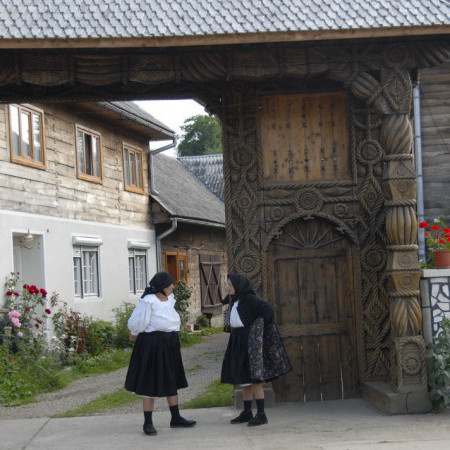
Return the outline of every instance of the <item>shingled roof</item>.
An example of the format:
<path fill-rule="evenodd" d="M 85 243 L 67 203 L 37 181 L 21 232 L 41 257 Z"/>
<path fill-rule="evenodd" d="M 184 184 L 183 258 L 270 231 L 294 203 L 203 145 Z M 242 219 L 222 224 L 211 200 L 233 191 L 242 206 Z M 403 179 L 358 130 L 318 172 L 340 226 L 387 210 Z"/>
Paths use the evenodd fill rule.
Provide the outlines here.
<path fill-rule="evenodd" d="M 224 199 L 223 163 L 223 154 L 212 154 L 210 155 L 203 155 L 195 156 L 179 157 L 178 160 L 187 167 L 189 171 L 195 175 L 202 183 L 218 197 L 223 201 Z"/>
<path fill-rule="evenodd" d="M 314 33 L 312 39 L 323 39 L 323 32 L 350 30 L 353 37 L 358 37 L 358 30 L 372 30 L 370 36 L 381 36 L 385 32 L 399 29 L 397 35 L 409 27 L 433 27 L 427 33 L 449 33 L 444 28 L 437 31 L 436 27 L 450 25 L 450 2 L 445 0 L 339 0 L 164 0 L 57 0 L 12 0 L 2 2 L 0 6 L 0 30 L 1 46 L 5 47 L 9 44 L 3 40 L 30 39 L 34 40 L 53 39 L 68 40 L 63 45 L 68 45 L 70 40 L 121 39 L 152 38 L 156 39 L 182 37 L 223 36 L 230 35 L 305 32 Z"/>
<path fill-rule="evenodd" d="M 107 109 L 116 113 L 125 119 L 130 120 L 157 131 L 165 135 L 166 139 L 175 138 L 176 132 L 164 124 L 133 102 L 127 101 L 119 101 L 117 102 L 98 102 L 99 105 Z"/>
<path fill-rule="evenodd" d="M 157 154 L 153 156 L 153 172 L 155 188 L 158 194 L 152 196 L 172 217 L 194 221 L 199 221 L 206 225 L 224 226 L 225 220 L 225 214 L 224 203 L 217 197 L 202 183 L 182 164 L 177 159 L 161 154 Z"/>

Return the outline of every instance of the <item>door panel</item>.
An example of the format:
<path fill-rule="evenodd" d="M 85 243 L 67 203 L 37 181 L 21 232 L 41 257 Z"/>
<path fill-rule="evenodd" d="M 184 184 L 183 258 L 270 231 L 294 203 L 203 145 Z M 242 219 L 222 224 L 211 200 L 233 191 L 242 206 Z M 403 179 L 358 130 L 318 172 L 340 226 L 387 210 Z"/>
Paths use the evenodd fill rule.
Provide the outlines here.
<path fill-rule="evenodd" d="M 268 274 L 269 294 L 274 300 L 277 306 L 276 319 L 293 367 L 292 372 L 273 383 L 279 401 L 315 401 L 354 397 L 357 393 L 357 382 L 356 343 L 354 329 L 354 289 L 352 251 L 347 240 L 335 232 L 331 224 L 317 220 L 299 221 L 286 225 L 280 237 L 270 245 L 268 255 Z M 308 236 L 323 236 L 320 241 L 308 241 Z"/>

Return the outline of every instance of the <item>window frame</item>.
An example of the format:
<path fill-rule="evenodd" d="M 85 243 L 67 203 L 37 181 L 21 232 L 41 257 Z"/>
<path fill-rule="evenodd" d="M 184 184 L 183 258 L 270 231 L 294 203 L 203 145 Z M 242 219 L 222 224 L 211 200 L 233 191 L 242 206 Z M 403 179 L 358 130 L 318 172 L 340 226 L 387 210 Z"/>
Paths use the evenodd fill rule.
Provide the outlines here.
<path fill-rule="evenodd" d="M 147 284 L 148 272 L 148 251 L 143 248 L 132 247 L 128 249 L 128 271 L 130 276 L 130 259 L 134 260 L 133 261 L 133 277 L 132 281 L 129 276 L 129 292 L 132 294 L 136 294 L 140 293 L 144 291 Z M 144 276 L 143 283 L 143 289 L 137 289 L 136 282 L 136 270 L 137 272 L 136 256 L 145 256 L 145 266 L 143 276 Z M 133 288 L 131 290 L 131 283 Z M 129 254 L 132 253 L 132 256 Z"/>
<path fill-rule="evenodd" d="M 100 263 L 100 250 L 99 246 L 73 245 L 73 259 L 74 281 L 74 292 L 75 298 L 83 299 L 90 298 L 99 298 L 101 295 Z M 86 282 L 83 275 L 84 271 L 83 260 L 84 262 L 83 255 L 84 252 L 96 252 L 96 292 L 85 293 L 84 283 Z M 78 271 L 78 277 L 75 276 L 75 269 L 77 265 L 75 259 L 79 260 L 80 263 Z M 76 256 L 76 251 L 80 251 L 80 256 Z M 79 285 L 79 293 L 76 288 L 77 282 Z"/>
<path fill-rule="evenodd" d="M 181 253 L 168 251 L 164 253 L 165 270 L 171 274 L 175 281 L 182 281 L 186 283 L 188 282 L 188 272 L 189 274 L 188 266 L 188 262 L 187 253 Z M 176 273 L 172 273 L 171 269 L 168 261 L 170 257 L 175 257 L 176 265 Z M 180 263 L 182 260 L 184 263 L 184 279 L 180 279 Z"/>
<path fill-rule="evenodd" d="M 124 190 L 135 193 L 144 194 L 145 192 L 145 188 L 143 168 L 144 164 L 144 154 L 143 150 L 135 146 L 128 144 L 124 142 L 122 146 L 122 154 L 123 172 L 123 176 Z M 127 183 L 127 179 L 126 158 L 125 156 L 126 150 L 134 154 L 134 161 L 135 181 L 138 177 L 137 167 L 136 160 L 136 154 L 140 154 L 140 178 L 142 187 L 137 186 L 139 185 Z"/>
<path fill-rule="evenodd" d="M 91 129 L 85 127 L 77 124 L 75 124 L 75 156 L 76 162 L 77 178 L 83 180 L 101 184 L 103 183 L 103 162 L 102 141 L 102 137 L 100 133 Z M 78 144 L 78 132 L 82 132 L 84 136 L 85 134 L 92 136 L 99 138 L 98 139 L 99 165 L 99 176 L 91 175 L 85 173 L 80 171 L 79 163 Z M 84 138 L 83 141 L 83 153 L 84 161 L 86 161 L 86 154 L 84 144 Z"/>
<path fill-rule="evenodd" d="M 17 104 L 8 104 L 8 124 L 10 155 L 11 162 L 39 169 L 46 169 L 46 164 L 45 139 L 44 132 L 44 111 L 31 105 L 25 104 Z M 23 156 L 22 151 L 23 147 L 21 114 L 23 110 L 30 114 L 29 125 L 29 134 L 30 156 Z M 33 114 L 39 115 L 40 121 L 40 139 L 41 159 L 37 160 L 33 158 L 34 154 L 34 144 L 32 120 Z M 18 108 L 18 116 L 20 155 L 14 154 L 12 123 L 12 108 Z"/>

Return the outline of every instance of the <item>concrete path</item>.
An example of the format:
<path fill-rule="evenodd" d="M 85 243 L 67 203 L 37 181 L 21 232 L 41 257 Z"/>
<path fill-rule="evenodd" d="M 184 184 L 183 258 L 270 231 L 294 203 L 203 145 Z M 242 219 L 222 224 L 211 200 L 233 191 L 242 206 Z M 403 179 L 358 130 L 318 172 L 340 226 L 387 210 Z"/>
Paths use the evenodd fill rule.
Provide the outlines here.
<path fill-rule="evenodd" d="M 450 413 L 394 416 L 388 416 L 374 409 L 363 400 L 346 400 L 303 404 L 291 403 L 279 404 L 267 410 L 269 421 L 268 425 L 252 428 L 242 425 L 230 425 L 229 420 L 236 415 L 236 410 L 232 407 L 182 411 L 184 416 L 199 421 L 193 429 L 170 429 L 168 412 L 154 412 L 154 422 L 159 434 L 153 437 L 144 435 L 142 431 L 142 414 L 107 415 L 59 419 L 40 418 L 7 420 L 0 420 L 0 449 L 16 450 L 55 449 L 62 450 L 77 449 L 131 449 L 136 450 L 153 448 L 164 449 L 198 449 L 219 450 L 262 449 L 387 450 L 450 450 Z"/>

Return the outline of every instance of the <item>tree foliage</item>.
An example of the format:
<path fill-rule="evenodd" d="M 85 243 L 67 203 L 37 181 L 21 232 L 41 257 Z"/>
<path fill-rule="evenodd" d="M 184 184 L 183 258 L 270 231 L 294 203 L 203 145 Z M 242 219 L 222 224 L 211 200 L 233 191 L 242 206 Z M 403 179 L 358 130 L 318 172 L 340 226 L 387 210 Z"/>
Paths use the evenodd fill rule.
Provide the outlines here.
<path fill-rule="evenodd" d="M 191 156 L 211 154 L 222 153 L 221 128 L 219 123 L 215 117 L 207 115 L 195 115 L 185 120 L 184 124 L 181 128 L 183 133 L 182 138 L 178 146 L 178 156 Z"/>

